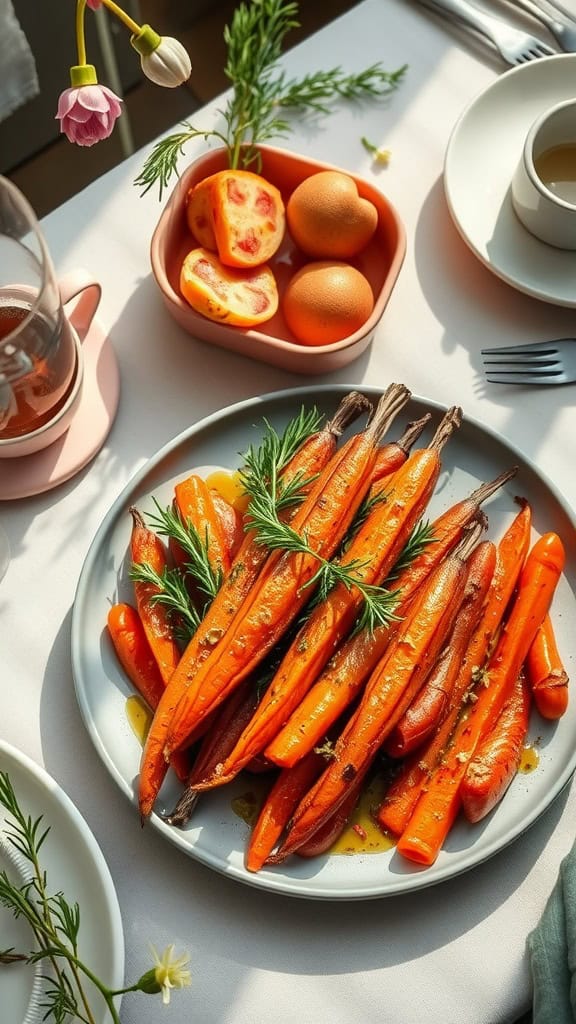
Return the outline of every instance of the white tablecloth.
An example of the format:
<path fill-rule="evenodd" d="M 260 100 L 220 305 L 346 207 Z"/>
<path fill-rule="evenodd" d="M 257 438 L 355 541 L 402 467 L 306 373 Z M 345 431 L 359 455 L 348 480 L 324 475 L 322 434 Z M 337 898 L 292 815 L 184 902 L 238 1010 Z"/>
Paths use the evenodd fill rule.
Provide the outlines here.
<path fill-rule="evenodd" d="M 75 588 L 86 551 L 106 510 L 132 475 L 163 443 L 203 416 L 245 397 L 307 383 L 305 379 L 208 347 L 186 336 L 167 316 L 150 273 L 148 247 L 159 209 L 155 194 L 140 198 L 132 183 L 144 156 L 138 153 L 45 219 L 44 229 L 59 271 L 84 264 L 98 274 L 103 286 L 101 317 L 109 328 L 121 367 L 122 395 L 117 419 L 102 452 L 75 480 L 39 497 L 0 505 L 0 520 L 9 534 L 13 559 L 0 589 L 2 705 L 1 736 L 45 766 L 81 809 L 107 857 L 122 909 L 127 950 L 126 975 L 132 980 L 147 963 L 147 941 L 191 951 L 194 987 L 175 997 L 165 1019 L 180 1024 L 194 1020 L 207 1024 L 343 1024 L 375 1020 L 406 1024 L 497 1024 L 515 1019 L 530 1003 L 530 982 L 524 948 L 526 935 L 539 918 L 561 860 L 574 841 L 575 793 L 566 791 L 528 833 L 490 861 L 455 880 L 409 896 L 358 903 L 333 904 L 285 898 L 236 884 L 185 857 L 151 829 L 141 829 L 134 811 L 108 775 L 89 740 L 76 703 L 70 665 L 70 620 Z M 410 65 L 402 87 L 387 102 L 343 107 L 313 127 L 299 121 L 288 147 L 368 176 L 389 195 L 405 222 L 408 238 L 407 258 L 373 345 L 358 361 L 327 379 L 331 383 L 385 385 L 393 380 L 406 382 L 413 391 L 448 405 L 458 400 L 468 414 L 487 423 L 536 460 L 575 505 L 576 485 L 573 463 L 574 387 L 519 392 L 487 386 L 481 378 L 479 350 L 484 344 L 570 335 L 574 329 L 574 312 L 531 299 L 501 282 L 478 262 L 460 238 L 449 217 L 442 188 L 443 157 L 451 128 L 468 101 L 505 69 L 489 51 L 460 37 L 421 7 L 396 0 L 367 0 L 287 55 L 286 65 L 293 75 L 338 64 L 356 71 L 380 59 L 389 68 Z M 155 999 L 132 995 L 123 1001 L 124 1024 L 155 1024 L 163 1013 Z M 392 150 L 390 167 L 377 169 L 359 143 L 362 134 Z M 218 102 L 193 115 L 196 126 L 213 124 Z M 201 152 L 200 142 L 186 151 L 189 159 Z"/>

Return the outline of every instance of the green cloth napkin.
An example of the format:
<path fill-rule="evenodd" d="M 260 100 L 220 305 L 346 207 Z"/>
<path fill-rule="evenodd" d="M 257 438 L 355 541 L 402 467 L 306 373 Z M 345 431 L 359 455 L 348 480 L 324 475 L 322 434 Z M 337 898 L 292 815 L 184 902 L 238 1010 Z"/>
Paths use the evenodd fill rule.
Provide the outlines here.
<path fill-rule="evenodd" d="M 576 1024 L 576 844 L 561 863 L 558 879 L 550 896 L 539 924 L 529 936 L 527 941 L 533 984 L 533 1024 Z"/>

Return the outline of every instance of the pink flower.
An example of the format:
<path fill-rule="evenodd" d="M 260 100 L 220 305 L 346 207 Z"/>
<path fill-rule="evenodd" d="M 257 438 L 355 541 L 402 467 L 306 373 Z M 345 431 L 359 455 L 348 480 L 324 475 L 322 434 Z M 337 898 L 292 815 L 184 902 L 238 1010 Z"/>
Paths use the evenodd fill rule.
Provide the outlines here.
<path fill-rule="evenodd" d="M 69 141 L 82 146 L 90 146 L 109 137 L 113 129 L 116 120 L 121 113 L 121 100 L 108 87 L 98 84 L 67 88 L 60 96 L 56 118 L 60 120 L 61 130 L 67 137 Z"/>
<path fill-rule="evenodd" d="M 87 6 L 93 10 L 97 10 L 101 5 L 102 0 L 86 0 L 87 4 Z"/>

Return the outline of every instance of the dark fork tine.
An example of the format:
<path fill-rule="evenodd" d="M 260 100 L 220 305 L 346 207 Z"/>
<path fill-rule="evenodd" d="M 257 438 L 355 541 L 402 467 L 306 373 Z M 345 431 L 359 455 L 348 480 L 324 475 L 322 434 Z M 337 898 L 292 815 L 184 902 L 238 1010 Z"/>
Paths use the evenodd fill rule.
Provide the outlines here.
<path fill-rule="evenodd" d="M 481 349 L 484 373 L 488 383 L 503 384 L 525 384 L 550 385 L 576 382 L 576 338 L 564 338 L 525 344 Z"/>
<path fill-rule="evenodd" d="M 492 355 L 515 354 L 524 354 L 529 356 L 535 353 L 542 353 L 559 355 L 559 349 L 557 341 L 549 341 L 547 342 L 539 342 L 509 346 L 485 348 L 481 350 L 481 354 L 488 356 Z"/>
<path fill-rule="evenodd" d="M 537 354 L 525 354 L 519 353 L 515 355 L 510 354 L 493 357 L 495 358 L 484 358 L 483 363 L 485 367 L 497 366 L 498 367 L 509 365 L 514 367 L 521 366 L 531 367 L 540 369 L 540 368 L 561 366 L 561 362 L 557 355 Z"/>
<path fill-rule="evenodd" d="M 540 385 L 551 384 L 568 383 L 569 379 L 561 370 L 554 373 L 534 373 L 528 370 L 525 372 L 515 372 L 509 371 L 499 372 L 488 371 L 486 374 L 486 379 L 489 383 L 504 384 L 536 384 Z"/>

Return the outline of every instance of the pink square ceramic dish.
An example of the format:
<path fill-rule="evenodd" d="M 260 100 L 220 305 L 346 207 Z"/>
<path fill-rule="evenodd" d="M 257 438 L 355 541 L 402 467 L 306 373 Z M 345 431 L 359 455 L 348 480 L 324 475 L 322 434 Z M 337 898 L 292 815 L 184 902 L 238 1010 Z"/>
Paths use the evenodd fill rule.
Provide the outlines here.
<path fill-rule="evenodd" d="M 209 320 L 192 309 L 178 291 L 180 270 L 185 255 L 196 245 L 187 225 L 185 213 L 185 198 L 189 189 L 205 177 L 228 166 L 225 148 L 208 152 L 194 162 L 183 174 L 165 206 L 151 241 L 151 258 L 153 273 L 169 312 L 186 331 L 198 339 L 296 373 L 317 375 L 334 371 L 346 365 L 359 356 L 370 343 L 383 313 L 403 262 L 406 246 L 405 231 L 397 213 L 385 196 L 367 181 L 345 170 L 355 180 L 360 195 L 374 203 L 378 211 L 378 226 L 372 241 L 352 263 L 369 279 L 376 300 L 371 316 L 359 330 L 338 342 L 320 347 L 310 347 L 298 342 L 290 332 L 280 309 L 260 330 L 239 328 Z M 322 170 L 343 170 L 276 148 L 261 146 L 262 175 L 281 190 L 285 203 L 296 186 L 308 176 Z M 309 261 L 300 253 L 287 232 L 281 247 L 270 263 L 278 284 L 280 300 L 287 281 L 300 266 Z"/>

